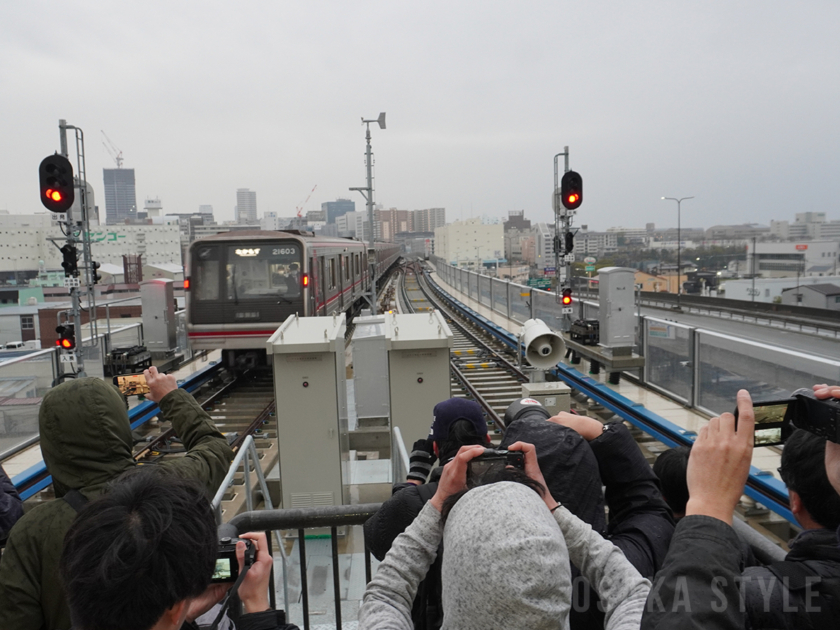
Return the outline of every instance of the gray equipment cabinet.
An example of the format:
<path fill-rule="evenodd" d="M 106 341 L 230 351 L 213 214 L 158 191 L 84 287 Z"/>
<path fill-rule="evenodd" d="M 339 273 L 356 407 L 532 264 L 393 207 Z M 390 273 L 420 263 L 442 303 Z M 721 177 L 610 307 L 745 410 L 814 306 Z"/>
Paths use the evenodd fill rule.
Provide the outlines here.
<path fill-rule="evenodd" d="M 388 313 L 385 320 L 390 392 L 391 427 L 399 427 L 405 444 L 411 444 L 416 440 L 428 436 L 433 418 L 433 409 L 436 404 L 451 397 L 450 371 L 450 349 L 453 344 L 453 335 L 444 318 L 437 310 L 420 314 L 402 314 Z"/>
<path fill-rule="evenodd" d="M 635 341 L 635 327 L 636 323 L 634 311 L 635 277 L 635 269 L 616 267 L 607 267 L 599 270 L 599 304 L 600 346 L 613 349 L 620 348 L 631 348 Z"/>
<path fill-rule="evenodd" d="M 273 364 L 283 509 L 349 504 L 349 439 L 346 409 L 345 334 L 345 317 L 343 313 L 335 316 L 307 317 L 290 316 L 267 341 L 267 352 Z"/>
<path fill-rule="evenodd" d="M 172 279 L 155 279 L 140 282 L 144 344 L 154 357 L 162 357 L 173 352 L 177 348 L 174 292 Z"/>
<path fill-rule="evenodd" d="M 385 314 L 376 316 L 356 317 L 354 321 L 355 327 L 352 340 L 353 354 L 353 374 L 356 414 L 359 419 L 370 418 L 388 418 L 390 410 L 388 368 L 385 335 Z"/>

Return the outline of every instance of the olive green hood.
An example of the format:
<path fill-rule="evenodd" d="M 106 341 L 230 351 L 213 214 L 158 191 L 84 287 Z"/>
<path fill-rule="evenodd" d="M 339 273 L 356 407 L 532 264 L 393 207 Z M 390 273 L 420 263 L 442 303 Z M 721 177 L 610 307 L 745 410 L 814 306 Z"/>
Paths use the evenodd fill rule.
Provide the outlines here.
<path fill-rule="evenodd" d="M 62 496 L 70 489 L 97 491 L 108 482 L 135 465 L 132 455 L 133 441 L 125 401 L 115 387 L 97 378 L 82 378 L 66 382 L 50 390 L 42 401 L 39 414 L 40 446 L 48 472 L 52 475 L 56 496 Z"/>

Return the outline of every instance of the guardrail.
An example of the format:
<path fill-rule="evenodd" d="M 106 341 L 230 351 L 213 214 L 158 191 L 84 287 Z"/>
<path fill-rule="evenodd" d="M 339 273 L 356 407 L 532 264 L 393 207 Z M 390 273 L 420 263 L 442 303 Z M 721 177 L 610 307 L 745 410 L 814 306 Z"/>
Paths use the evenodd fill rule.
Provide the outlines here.
<path fill-rule="evenodd" d="M 52 482 L 52 478 L 47 472 L 45 464 L 41 461 L 14 477 L 12 481 L 24 501 L 49 486 Z M 179 388 L 191 393 L 212 379 L 222 367 L 221 362 L 216 362 L 203 369 L 198 371 L 180 384 Z M 160 410 L 157 404 L 152 401 L 147 401 L 129 410 L 129 419 L 132 430 L 158 415 Z"/>
<path fill-rule="evenodd" d="M 840 338 L 840 325 L 835 314 L 825 309 L 721 298 L 690 295 L 681 295 L 679 301 L 682 311 L 719 317 L 725 319 L 747 322 L 832 338 Z M 641 292 L 640 304 L 653 308 L 672 309 L 677 303 L 677 295 L 663 292 Z M 576 289 L 579 295 L 597 301 L 599 297 L 598 292 L 585 289 Z"/>
<path fill-rule="evenodd" d="M 222 525 L 219 529 L 219 536 L 237 536 L 243 533 L 257 531 L 297 530 L 301 576 L 301 587 L 304 630 L 310 630 L 309 596 L 307 575 L 306 544 L 305 529 L 330 527 L 333 588 L 335 607 L 335 628 L 342 628 L 340 580 L 338 545 L 338 527 L 346 526 L 361 525 L 380 509 L 381 504 L 367 504 L 297 509 L 268 510 L 247 512 L 234 517 L 229 523 Z M 365 544 L 364 551 L 366 584 L 371 578 L 371 564 L 370 551 Z M 287 613 L 289 606 L 287 598 L 285 604 Z"/>

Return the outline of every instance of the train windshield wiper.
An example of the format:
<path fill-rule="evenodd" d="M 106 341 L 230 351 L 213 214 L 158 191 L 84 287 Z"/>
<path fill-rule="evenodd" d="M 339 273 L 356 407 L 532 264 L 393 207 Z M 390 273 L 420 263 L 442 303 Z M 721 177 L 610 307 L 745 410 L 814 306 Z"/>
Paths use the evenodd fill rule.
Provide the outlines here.
<path fill-rule="evenodd" d="M 238 296 L 236 284 L 236 267 L 234 264 L 232 271 L 233 292 L 235 305 L 238 306 Z"/>

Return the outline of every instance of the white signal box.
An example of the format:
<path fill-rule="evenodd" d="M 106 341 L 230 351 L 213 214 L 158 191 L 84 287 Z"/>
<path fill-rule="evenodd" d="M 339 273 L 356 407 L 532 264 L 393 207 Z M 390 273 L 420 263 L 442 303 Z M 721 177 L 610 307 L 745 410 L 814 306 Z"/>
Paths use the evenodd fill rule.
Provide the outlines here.
<path fill-rule="evenodd" d="M 316 317 L 290 316 L 267 341 L 267 352 L 272 358 L 273 367 L 283 508 L 297 508 L 349 504 L 349 439 L 346 406 L 345 335 L 345 317 L 343 313 L 339 315 Z"/>
<path fill-rule="evenodd" d="M 436 404 L 451 397 L 450 368 L 450 350 L 453 344 L 453 334 L 440 312 L 435 310 L 420 314 L 402 314 L 388 313 L 385 318 L 385 339 L 388 356 L 391 421 L 391 427 L 398 427 L 406 444 L 410 445 L 416 440 L 427 437 L 433 420 L 433 409 Z"/>

